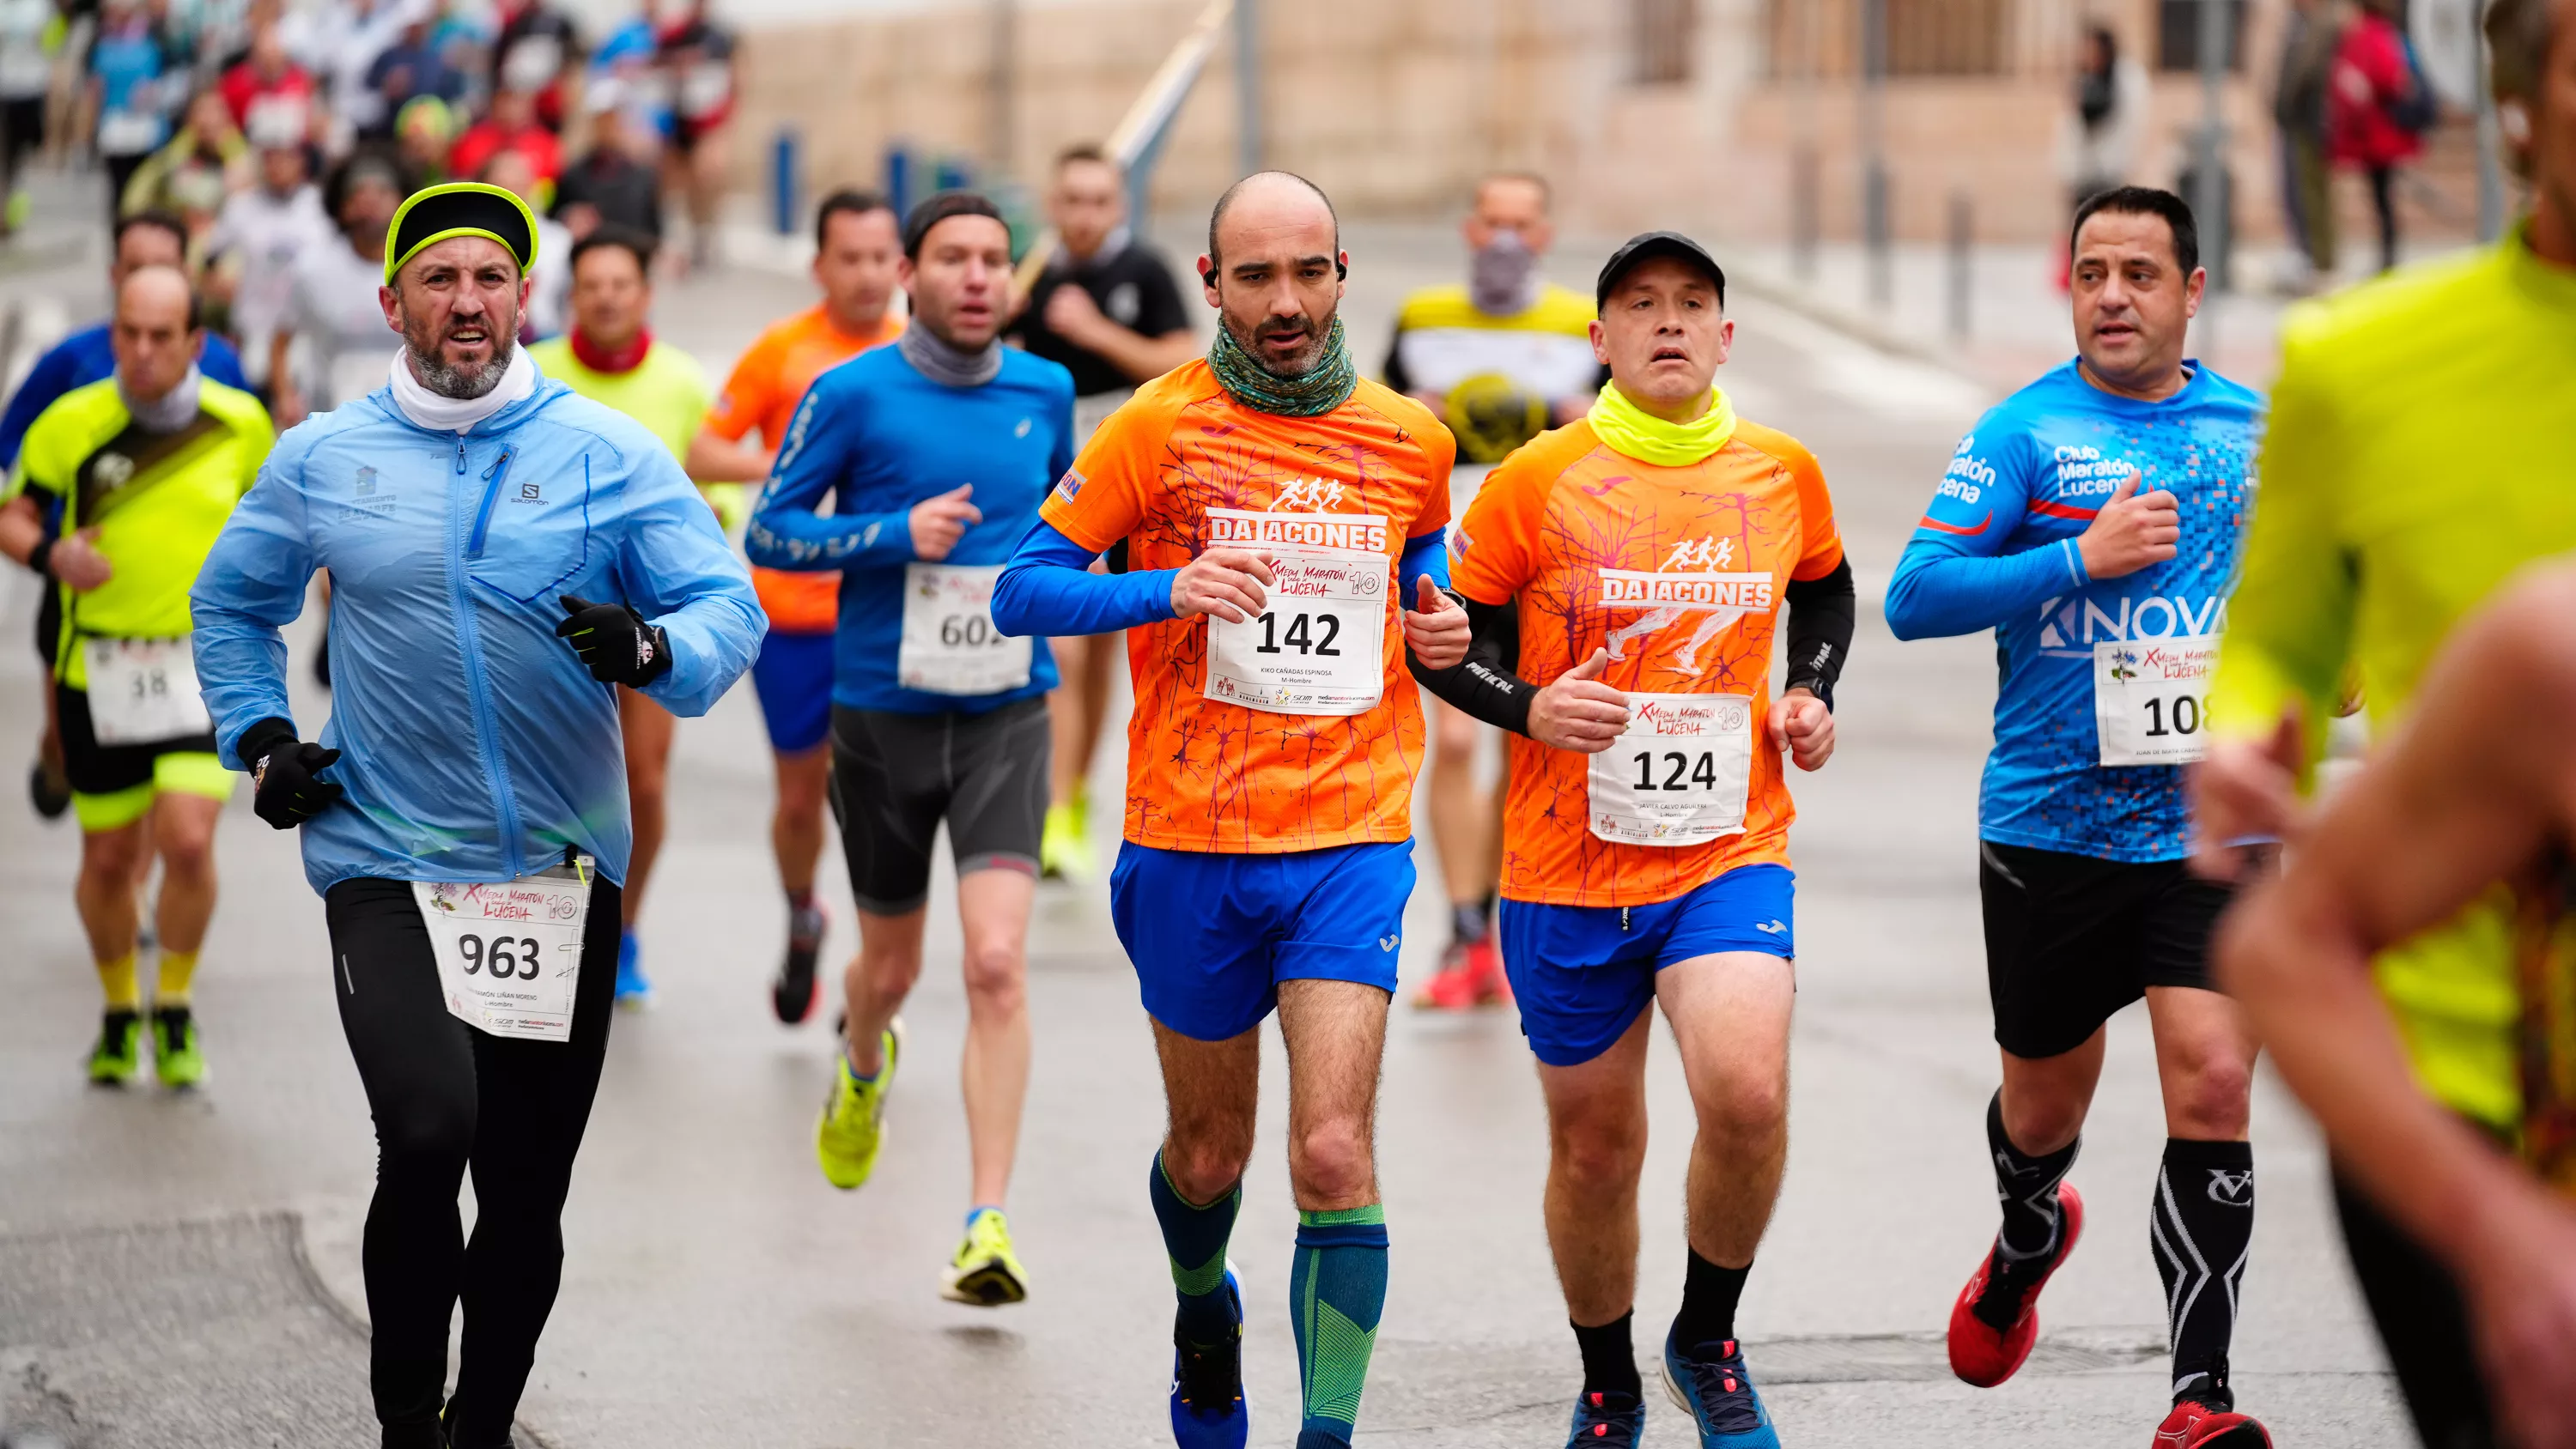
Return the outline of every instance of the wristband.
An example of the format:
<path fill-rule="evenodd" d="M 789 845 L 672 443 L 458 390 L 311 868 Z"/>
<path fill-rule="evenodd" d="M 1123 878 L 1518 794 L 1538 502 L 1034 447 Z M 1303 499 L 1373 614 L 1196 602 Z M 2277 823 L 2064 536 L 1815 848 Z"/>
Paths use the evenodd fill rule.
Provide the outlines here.
<path fill-rule="evenodd" d="M 32 549 L 25 565 L 38 576 L 51 580 L 55 577 L 50 568 L 50 556 L 59 540 L 53 537 L 42 538 Z"/>

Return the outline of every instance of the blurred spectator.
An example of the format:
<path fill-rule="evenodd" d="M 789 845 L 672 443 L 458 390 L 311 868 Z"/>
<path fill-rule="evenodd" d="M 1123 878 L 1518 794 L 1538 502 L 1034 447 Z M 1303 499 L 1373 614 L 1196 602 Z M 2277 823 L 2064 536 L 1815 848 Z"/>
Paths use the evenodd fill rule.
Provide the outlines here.
<path fill-rule="evenodd" d="M 2335 54 L 2330 107 L 2330 154 L 2336 165 L 2358 170 L 2367 177 L 2379 219 L 2382 271 L 2396 267 L 2399 239 L 2394 190 L 2396 167 L 2422 153 L 2422 125 L 2409 124 L 2421 113 L 2429 125 L 2429 97 L 2414 66 L 2410 48 L 2394 22 L 2398 0 L 2363 0 L 2360 15 L 2343 33 Z"/>
<path fill-rule="evenodd" d="M 448 158 L 448 173 L 457 177 L 478 177 L 501 151 L 514 151 L 524 156 L 540 182 L 550 185 L 561 169 L 561 148 L 555 134 L 537 122 L 534 96 L 525 90 L 503 89 L 494 93 L 488 115 L 459 135 Z M 538 197 L 528 196 L 533 206 Z"/>
<path fill-rule="evenodd" d="M 2135 59 L 2122 56 L 2116 33 L 2097 22 L 2086 29 L 2071 110 L 2060 119 L 2059 170 L 2068 198 L 2070 215 L 2092 196 L 2126 183 L 2135 169 L 2139 137 L 2149 98 L 2149 82 L 2143 67 Z M 2062 247 L 2056 260 L 2060 290 L 2068 285 L 2071 258 Z"/>
<path fill-rule="evenodd" d="M 135 168 L 121 196 L 121 215 L 154 209 L 179 214 L 189 222 L 194 236 L 211 226 L 228 192 L 250 183 L 252 154 L 223 96 L 211 88 L 197 93 L 190 101 L 184 124 L 169 141 Z"/>
<path fill-rule="evenodd" d="M 398 111 L 394 125 L 396 150 L 417 185 L 426 186 L 447 180 L 446 163 L 455 135 L 455 112 L 447 103 L 434 96 L 416 96 Z"/>
<path fill-rule="evenodd" d="M 2332 276 L 2336 265 L 2337 237 L 2327 145 L 2328 100 L 2335 60 L 2346 20 L 2339 0 L 2292 0 L 2272 110 L 2279 131 L 2285 212 L 2305 264 L 2292 289 L 2297 291 Z"/>
<path fill-rule="evenodd" d="M 523 340 L 530 342 L 557 335 L 564 330 L 572 284 L 570 266 L 573 237 L 565 226 L 548 215 L 543 195 L 545 190 L 524 150 L 506 149 L 495 153 L 472 178 L 509 190 L 526 202 L 537 220 L 537 256 L 530 270 L 531 286 L 523 324 Z"/>
<path fill-rule="evenodd" d="M 341 162 L 325 183 L 322 202 L 336 224 L 336 235 L 300 255 L 284 311 L 270 340 L 268 371 L 274 416 L 280 429 L 364 395 L 385 382 L 398 341 L 385 320 L 377 295 L 383 283 L 387 229 L 407 190 L 394 161 L 376 151 L 360 150 Z M 302 366 L 295 363 L 297 340 L 304 342 Z"/>
<path fill-rule="evenodd" d="M 377 95 L 380 120 L 373 130 L 360 130 L 365 139 L 389 139 L 401 109 L 415 98 L 430 97 L 452 105 L 464 101 L 468 77 L 448 62 L 431 39 L 437 16 L 423 10 L 414 16 L 395 43 L 377 57 L 366 75 L 366 84 Z"/>
<path fill-rule="evenodd" d="M 504 0 L 500 7 L 498 37 L 494 44 L 491 77 L 493 92 L 520 91 L 532 97 L 535 120 L 551 131 L 560 131 L 566 115 L 563 78 L 578 55 L 577 34 L 568 16 L 542 0 Z"/>
<path fill-rule="evenodd" d="M 252 380 L 263 389 L 269 384 L 270 345 L 289 308 L 299 265 L 337 242 L 336 229 L 309 174 L 305 117 L 287 106 L 272 103 L 255 114 L 249 137 L 256 148 L 258 183 L 228 197 L 206 247 L 211 266 L 207 291 L 229 299 L 229 332 L 238 340 L 245 362 L 259 374 Z"/>
<path fill-rule="evenodd" d="M 105 0 L 88 59 L 87 97 L 90 113 L 95 116 L 94 148 L 107 175 L 110 221 L 117 219 L 129 180 L 168 138 L 167 104 L 162 90 L 171 65 L 166 50 L 140 0 Z"/>
<path fill-rule="evenodd" d="M 248 127 L 253 105 L 274 98 L 312 105 L 316 88 L 311 76 L 294 62 L 286 46 L 281 26 L 272 20 L 253 30 L 247 54 L 222 72 L 217 86 L 237 125 Z"/>
<path fill-rule="evenodd" d="M 26 201 L 18 185 L 19 169 L 26 155 L 43 144 L 53 62 L 49 41 L 55 31 L 56 9 L 51 0 L 0 0 L 0 238 L 14 233 L 23 224 Z"/>
<path fill-rule="evenodd" d="M 669 148 L 664 157 L 670 187 L 684 194 L 690 217 L 692 258 L 702 266 L 714 261 L 717 212 L 724 185 L 726 125 L 734 108 L 736 79 L 733 36 L 709 18 L 707 0 L 687 0 L 682 19 L 660 31 L 656 57 L 670 87 L 672 116 Z"/>
<path fill-rule="evenodd" d="M 370 84 L 375 61 L 396 43 L 406 27 L 410 11 L 423 0 L 328 0 L 317 36 L 318 65 L 327 83 L 335 140 L 343 144 L 358 137 L 382 134 L 391 112 L 384 99 Z"/>
<path fill-rule="evenodd" d="M 605 223 L 660 241 L 662 230 L 659 172 L 652 164 L 632 152 L 624 86 L 612 78 L 593 81 L 585 90 L 584 105 L 590 116 L 591 148 L 568 166 L 557 182 L 552 212 L 577 242 Z"/>

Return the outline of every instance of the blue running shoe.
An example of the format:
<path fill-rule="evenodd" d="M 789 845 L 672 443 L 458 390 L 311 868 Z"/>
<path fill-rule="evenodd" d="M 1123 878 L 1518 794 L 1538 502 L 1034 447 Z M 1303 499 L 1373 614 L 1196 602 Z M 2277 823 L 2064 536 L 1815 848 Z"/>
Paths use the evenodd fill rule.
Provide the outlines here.
<path fill-rule="evenodd" d="M 1624 1392 L 1586 1392 L 1578 1397 L 1566 1449 L 1635 1449 L 1640 1441 L 1646 1413 L 1642 1397 Z"/>
<path fill-rule="evenodd" d="M 1767 1412 L 1747 1372 L 1739 1342 L 1729 1339 L 1715 1346 L 1720 1352 L 1712 1357 L 1689 1357 L 1668 1336 L 1662 1366 L 1664 1383 L 1673 1401 L 1695 1419 L 1702 1449 L 1779 1449 L 1779 1441 Z"/>
<path fill-rule="evenodd" d="M 1175 1334 L 1175 1365 L 1170 1397 L 1171 1424 L 1178 1449 L 1244 1449 L 1248 1436 L 1248 1412 L 1244 1397 L 1240 1365 L 1243 1312 L 1238 1274 L 1229 1261 L 1224 1278 L 1226 1299 L 1233 1328 L 1222 1343 L 1208 1347 L 1192 1344 L 1176 1325 Z"/>
<path fill-rule="evenodd" d="M 653 994 L 650 982 L 641 969 L 638 941 L 632 929 L 621 931 L 617 974 L 614 993 L 616 1005 L 635 1010 L 649 1004 Z"/>

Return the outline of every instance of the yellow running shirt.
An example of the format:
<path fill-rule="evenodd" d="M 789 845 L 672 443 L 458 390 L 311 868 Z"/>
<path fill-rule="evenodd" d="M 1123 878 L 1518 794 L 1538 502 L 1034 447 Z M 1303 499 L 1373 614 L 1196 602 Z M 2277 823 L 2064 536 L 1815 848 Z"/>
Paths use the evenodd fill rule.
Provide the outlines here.
<path fill-rule="evenodd" d="M 2267 737 L 2285 708 L 2298 707 L 2320 740 L 2348 661 L 2358 666 L 2373 729 L 2381 732 L 2406 710 L 2429 663 L 2459 621 L 2525 564 L 2576 548 L 2576 273 L 2541 262 L 2519 234 L 2497 246 L 2419 267 L 2296 311 L 2288 323 L 2240 586 L 2233 597 L 2211 704 L 2213 729 L 2232 739 Z M 2375 970 L 2426 1089 L 2454 1110 L 2507 1129 L 2521 1116 L 2515 1031 L 2519 1015 L 2509 909 L 2500 892 L 2451 923 L 2383 954 Z"/>

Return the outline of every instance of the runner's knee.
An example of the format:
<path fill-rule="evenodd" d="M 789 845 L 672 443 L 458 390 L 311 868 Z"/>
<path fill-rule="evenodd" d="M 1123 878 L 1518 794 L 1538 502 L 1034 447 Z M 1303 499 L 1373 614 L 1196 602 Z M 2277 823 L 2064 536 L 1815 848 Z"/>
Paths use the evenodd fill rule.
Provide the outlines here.
<path fill-rule="evenodd" d="M 1231 1189 L 1242 1177 L 1253 1149 L 1249 1124 L 1220 1123 L 1209 1117 L 1195 1124 L 1200 1130 L 1193 1132 L 1190 1124 L 1176 1118 L 1163 1148 L 1163 1166 L 1177 1191 L 1191 1203 L 1207 1204 Z"/>
<path fill-rule="evenodd" d="M 1732 1142 L 1757 1142 L 1775 1136 L 1785 1124 L 1788 1084 L 1779 1073 L 1763 1069 L 1719 1072 L 1711 1099 L 1697 1104 L 1701 1131 Z"/>
<path fill-rule="evenodd" d="M 999 940 L 969 945 L 964 957 L 963 974 L 970 1010 L 976 1013 L 1014 1014 L 1025 1005 L 1025 957 L 1015 941 Z"/>
<path fill-rule="evenodd" d="M 470 1085 L 461 1090 L 425 1090 L 406 1093 L 400 1102 L 380 1105 L 376 1115 L 380 1153 L 379 1176 L 426 1184 L 445 1180 L 451 1184 L 461 1178 L 473 1148 L 476 1129 L 476 1111 Z"/>
<path fill-rule="evenodd" d="M 2231 1139 L 2243 1135 L 2247 1128 L 2252 1073 L 2249 1065 L 2231 1050 L 2189 1048 L 2172 1063 L 2172 1085 L 2168 1095 L 2174 1120 L 2170 1125 L 2175 1135 L 2208 1140 Z"/>
<path fill-rule="evenodd" d="M 1372 1147 L 1362 1118 L 1354 1116 L 1329 1118 L 1313 1123 L 1291 1138 L 1291 1176 L 1301 1198 L 1336 1200 L 1364 1193 L 1373 1179 Z"/>
<path fill-rule="evenodd" d="M 1642 1118 L 1633 1121 L 1607 1114 L 1560 1124 L 1552 1132 L 1552 1155 L 1556 1168 L 1586 1193 L 1614 1192 L 1633 1187 L 1641 1174 L 1646 1152 L 1646 1129 Z"/>

